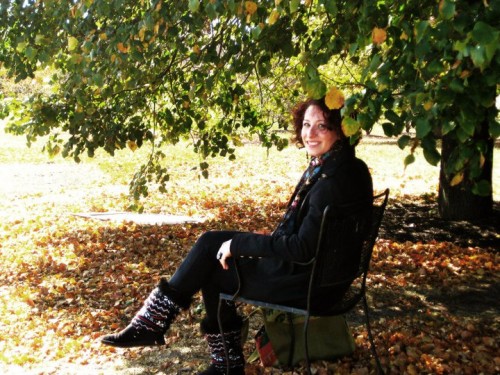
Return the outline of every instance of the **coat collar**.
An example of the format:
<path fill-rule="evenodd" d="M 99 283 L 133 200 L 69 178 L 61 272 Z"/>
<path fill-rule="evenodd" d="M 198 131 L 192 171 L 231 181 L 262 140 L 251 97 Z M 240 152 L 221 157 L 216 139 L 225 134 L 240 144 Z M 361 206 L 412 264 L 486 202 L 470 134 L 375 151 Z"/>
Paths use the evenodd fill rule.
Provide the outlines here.
<path fill-rule="evenodd" d="M 334 158 L 329 158 L 325 160 L 321 173 L 323 178 L 331 177 L 335 172 L 337 168 L 348 160 L 352 160 L 355 156 L 355 151 L 354 147 L 350 145 L 347 141 L 344 146 Z"/>

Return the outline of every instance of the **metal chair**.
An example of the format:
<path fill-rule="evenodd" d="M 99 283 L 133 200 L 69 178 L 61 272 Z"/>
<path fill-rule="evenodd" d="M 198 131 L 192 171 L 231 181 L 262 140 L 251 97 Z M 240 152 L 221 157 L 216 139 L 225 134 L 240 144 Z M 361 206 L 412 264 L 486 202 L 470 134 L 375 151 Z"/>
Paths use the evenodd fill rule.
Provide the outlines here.
<path fill-rule="evenodd" d="M 280 310 L 288 313 L 297 314 L 305 316 L 304 333 L 304 343 L 307 371 L 311 374 L 308 346 L 308 324 L 311 316 L 329 316 L 345 314 L 352 309 L 362 300 L 365 314 L 365 320 L 372 353 L 376 361 L 378 374 L 384 374 L 375 346 L 371 330 L 369 318 L 369 309 L 366 297 L 366 281 L 373 248 L 376 241 L 387 203 L 389 194 L 388 188 L 384 192 L 373 197 L 373 205 L 366 202 L 360 202 L 342 207 L 342 210 L 336 210 L 328 206 L 324 209 L 316 251 L 316 255 L 313 261 L 311 278 L 310 278 L 306 308 L 300 308 L 244 298 L 239 295 L 239 289 L 234 295 L 220 293 L 218 321 L 220 332 L 223 333 L 222 322 L 220 314 L 222 300 L 244 303 L 260 307 Z M 336 212 L 349 212 L 348 216 L 339 216 Z M 325 295 L 330 296 L 331 300 L 325 305 Z M 227 348 L 225 348 L 227 358 Z"/>

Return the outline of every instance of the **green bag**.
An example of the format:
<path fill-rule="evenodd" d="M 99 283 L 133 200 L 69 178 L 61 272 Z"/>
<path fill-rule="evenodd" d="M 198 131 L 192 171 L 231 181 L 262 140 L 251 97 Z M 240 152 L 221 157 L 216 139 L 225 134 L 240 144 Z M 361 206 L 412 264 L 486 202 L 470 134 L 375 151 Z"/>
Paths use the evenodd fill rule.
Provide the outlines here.
<path fill-rule="evenodd" d="M 292 314 L 270 309 L 262 309 L 264 321 L 264 330 L 259 331 L 256 337 L 257 347 L 263 366 L 275 366 L 284 365 L 293 366 L 305 359 L 305 353 L 303 331 L 305 320 L 305 316 Z M 310 360 L 330 360 L 353 353 L 355 346 L 352 334 L 343 315 L 327 317 L 310 317 L 308 331 L 308 347 Z"/>

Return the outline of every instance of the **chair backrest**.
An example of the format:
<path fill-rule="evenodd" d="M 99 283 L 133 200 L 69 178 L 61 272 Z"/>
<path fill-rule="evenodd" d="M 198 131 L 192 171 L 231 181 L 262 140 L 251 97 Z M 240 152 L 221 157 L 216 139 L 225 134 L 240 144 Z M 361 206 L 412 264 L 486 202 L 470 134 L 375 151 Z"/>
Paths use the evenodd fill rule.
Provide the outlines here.
<path fill-rule="evenodd" d="M 309 289 L 308 308 L 313 315 L 329 315 L 345 313 L 355 306 L 365 292 L 366 279 L 373 249 L 388 200 L 389 190 L 387 189 L 382 193 L 375 196 L 373 202 L 358 202 L 339 208 L 326 207 L 323 214 L 319 237 Z"/>

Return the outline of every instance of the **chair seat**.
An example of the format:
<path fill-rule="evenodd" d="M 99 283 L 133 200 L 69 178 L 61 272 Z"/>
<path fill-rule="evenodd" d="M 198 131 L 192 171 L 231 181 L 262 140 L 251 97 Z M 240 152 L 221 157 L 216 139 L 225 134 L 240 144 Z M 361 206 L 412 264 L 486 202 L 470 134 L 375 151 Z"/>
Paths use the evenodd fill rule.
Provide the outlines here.
<path fill-rule="evenodd" d="M 243 303 L 259 307 L 271 309 L 275 309 L 283 311 L 289 313 L 301 315 L 308 315 L 308 309 L 302 309 L 290 306 L 275 304 L 257 300 L 249 299 L 241 297 L 235 297 L 230 294 L 221 293 L 219 296 L 220 299 Z"/>

